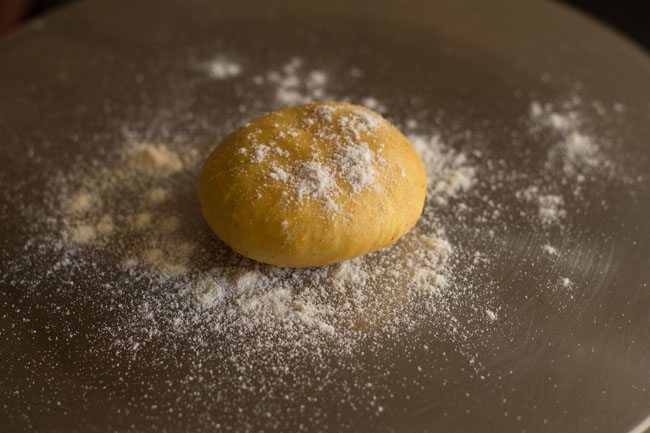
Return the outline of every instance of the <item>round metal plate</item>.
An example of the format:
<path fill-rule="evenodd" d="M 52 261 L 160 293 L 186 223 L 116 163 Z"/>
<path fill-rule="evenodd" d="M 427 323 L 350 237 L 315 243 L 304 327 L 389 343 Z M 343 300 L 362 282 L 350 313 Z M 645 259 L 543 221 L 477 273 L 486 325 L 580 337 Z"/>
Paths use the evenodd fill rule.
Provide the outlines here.
<path fill-rule="evenodd" d="M 98 158 L 100 150 L 74 138 L 93 135 L 108 149 L 116 139 L 111 133 L 123 119 L 149 116 L 154 111 L 193 112 L 208 123 L 217 122 L 240 105 L 235 89 L 220 89 L 194 81 L 195 100 L 186 106 L 179 106 L 193 74 L 187 63 L 222 51 L 238 55 L 248 70 L 263 69 L 269 62 L 299 56 L 326 70 L 344 70 L 361 65 L 372 73 L 353 89 L 340 82 L 338 91 L 357 97 L 370 94 L 383 101 L 412 101 L 388 106 L 388 116 L 405 118 L 414 107 L 442 110 L 462 128 L 481 129 L 481 140 L 497 156 L 517 158 L 510 131 L 518 128 L 531 100 L 552 101 L 578 91 L 585 101 L 624 105 L 625 112 L 613 120 L 585 114 L 616 147 L 638 180 L 632 186 L 612 183 L 588 198 L 565 239 L 553 238 L 561 250 L 561 260 L 548 260 L 541 248 L 546 238 L 520 224 L 501 231 L 488 247 L 495 251 L 489 281 L 495 282 L 501 319 L 476 347 L 481 374 L 441 346 L 439 357 L 412 345 L 414 338 L 400 342 L 382 359 L 360 359 L 356 377 L 329 378 L 350 383 L 373 376 L 374 362 L 392 366 L 389 374 L 375 380 L 382 382 L 384 411 L 353 410 L 314 384 L 307 395 L 319 402 L 302 411 L 281 402 L 270 408 L 280 431 L 292 431 L 499 432 L 642 432 L 642 422 L 650 413 L 650 208 L 648 175 L 650 166 L 650 59 L 630 42 L 570 10 L 547 2 L 498 0 L 469 2 L 410 0 L 304 2 L 144 0 L 78 3 L 31 25 L 0 43 L 0 180 L 3 190 L 15 192 L 0 205 L 2 274 L 0 292 L 0 355 L 4 370 L 0 377 L 0 431 L 86 432 L 91 431 L 210 431 L 233 430 L 273 431 L 263 413 L 244 407 L 238 423 L 223 421 L 211 402 L 229 395 L 202 395 L 195 405 L 174 407 L 174 394 L 162 393 L 161 375 L 90 345 L 84 337 L 98 323 L 112 320 L 93 307 L 92 288 L 88 287 L 88 299 L 72 299 L 48 286 L 47 275 L 33 275 L 34 269 L 9 270 L 9 262 L 24 251 L 24 208 L 41 203 L 49 169 L 66 169 L 77 156 Z M 571 301 L 542 288 L 544 282 L 570 275 L 576 295 Z M 191 355 L 179 347 L 177 359 L 168 358 L 169 380 L 184 378 L 181 367 Z M 207 143 L 215 141 L 209 127 L 195 130 L 193 139 Z M 42 297 L 25 291 L 26 281 L 41 280 Z M 478 239 L 460 227 L 451 235 L 470 244 Z M 535 161 L 521 159 L 522 169 Z M 81 288 L 88 282 L 70 281 Z"/>

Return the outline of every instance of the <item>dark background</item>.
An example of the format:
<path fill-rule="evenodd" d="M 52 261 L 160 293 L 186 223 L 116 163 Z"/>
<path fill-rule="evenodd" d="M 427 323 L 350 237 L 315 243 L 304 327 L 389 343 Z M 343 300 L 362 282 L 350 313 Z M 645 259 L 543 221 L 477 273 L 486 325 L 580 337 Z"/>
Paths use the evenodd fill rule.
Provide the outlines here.
<path fill-rule="evenodd" d="M 560 2 L 571 6 L 584 12 L 616 29 L 620 32 L 625 34 L 630 38 L 635 40 L 646 48 L 646 50 L 650 50 L 650 0 L 564 0 Z"/>
<path fill-rule="evenodd" d="M 635 40 L 650 51 L 650 0 L 556 0 L 583 11 L 625 34 L 630 38 Z M 8 33 L 23 21 L 37 16 L 47 11 L 63 4 L 82 0 L 0 0 L 0 38 Z"/>

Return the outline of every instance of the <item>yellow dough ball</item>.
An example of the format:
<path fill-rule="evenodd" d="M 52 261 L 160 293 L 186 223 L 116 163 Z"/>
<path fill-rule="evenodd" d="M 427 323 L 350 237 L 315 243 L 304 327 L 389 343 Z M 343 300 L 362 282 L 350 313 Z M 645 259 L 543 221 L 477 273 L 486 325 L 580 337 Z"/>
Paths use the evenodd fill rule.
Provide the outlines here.
<path fill-rule="evenodd" d="M 363 107 L 341 102 L 324 102 L 290 107 L 269 113 L 251 121 L 228 136 L 214 149 L 205 162 L 199 177 L 199 196 L 204 217 L 217 236 L 235 250 L 243 255 L 261 262 L 284 267 L 307 267 L 325 265 L 363 255 L 391 244 L 415 225 L 422 211 L 426 189 L 426 180 L 423 165 L 408 139 L 381 116 Z"/>

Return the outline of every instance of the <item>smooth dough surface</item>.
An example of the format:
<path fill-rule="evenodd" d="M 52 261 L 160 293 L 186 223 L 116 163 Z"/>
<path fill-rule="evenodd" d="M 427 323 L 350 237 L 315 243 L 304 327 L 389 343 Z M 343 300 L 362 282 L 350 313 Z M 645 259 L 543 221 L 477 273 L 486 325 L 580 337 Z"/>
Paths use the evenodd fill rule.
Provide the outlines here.
<path fill-rule="evenodd" d="M 426 190 L 426 180 L 423 165 L 408 139 L 381 116 L 363 107 L 341 102 L 323 102 L 285 108 L 254 119 L 228 136 L 214 149 L 205 162 L 199 177 L 199 196 L 204 217 L 217 236 L 235 250 L 243 255 L 261 262 L 284 267 L 313 267 L 338 262 L 368 253 L 391 244 L 415 225 L 422 211 Z"/>

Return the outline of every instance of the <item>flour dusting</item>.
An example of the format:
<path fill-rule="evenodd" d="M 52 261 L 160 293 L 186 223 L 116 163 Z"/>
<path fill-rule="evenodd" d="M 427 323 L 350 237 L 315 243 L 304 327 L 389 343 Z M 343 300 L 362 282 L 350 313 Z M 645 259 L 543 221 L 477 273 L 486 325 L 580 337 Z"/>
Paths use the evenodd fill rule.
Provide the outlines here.
<path fill-rule="evenodd" d="M 205 64 L 205 67 L 210 77 L 214 79 L 221 80 L 237 77 L 242 73 L 242 66 L 237 62 L 225 56 L 220 56 Z"/>
<path fill-rule="evenodd" d="M 339 212 L 338 204 L 343 200 L 354 200 L 357 195 L 370 188 L 377 188 L 375 181 L 379 171 L 385 169 L 385 162 L 382 157 L 383 144 L 372 149 L 367 138 L 381 133 L 383 120 L 376 114 L 357 108 L 339 107 L 333 104 L 319 106 L 300 120 L 302 129 L 277 130 L 273 135 L 289 143 L 293 140 L 303 140 L 302 135 L 308 132 L 316 140 L 333 147 L 332 154 L 325 157 L 314 142 L 311 154 L 306 158 L 295 160 L 287 160 L 288 151 L 279 146 L 276 139 L 266 142 L 261 139 L 259 127 L 245 134 L 249 141 L 237 150 L 239 154 L 248 155 L 251 162 L 259 165 L 267 160 L 267 156 L 273 154 L 278 156 L 269 161 L 265 175 L 270 180 L 282 184 L 284 203 L 297 203 L 304 205 L 307 200 L 318 202 L 322 208 L 330 217 Z"/>
<path fill-rule="evenodd" d="M 349 412 L 376 419 L 400 406 L 396 399 L 422 398 L 420 394 L 399 395 L 382 381 L 387 377 L 424 389 L 422 380 L 444 374 L 446 365 L 411 365 L 410 359 L 444 359 L 478 382 L 498 379 L 486 367 L 486 336 L 509 324 L 512 313 L 500 296 L 501 258 L 518 254 L 519 238 L 534 234 L 532 245 L 545 258 L 530 266 L 566 260 L 571 224 L 581 218 L 598 187 L 617 180 L 622 170 L 609 141 L 594 131 L 586 120 L 585 109 L 610 110 L 572 95 L 560 101 L 526 101 L 520 112 L 520 129 L 510 137 L 494 138 L 459 114 L 441 114 L 439 107 L 415 107 L 415 94 L 389 101 L 356 91 L 375 71 L 358 68 L 325 68 L 306 58 L 273 59 L 263 70 L 249 72 L 247 59 L 217 54 L 195 69 L 196 81 L 185 89 L 197 99 L 208 84 L 218 90 L 231 91 L 240 99 L 233 109 L 214 103 L 220 115 L 192 113 L 192 98 L 168 110 L 146 111 L 145 121 L 128 120 L 110 132 L 110 145 L 76 158 L 50 165 L 51 153 L 30 152 L 26 157 L 46 175 L 33 181 L 40 193 L 36 204 L 19 205 L 24 246 L 0 277 L 2 284 L 18 288 L 26 302 L 2 304 L 12 314 L 48 317 L 67 332 L 57 343 L 75 349 L 75 361 L 65 373 L 81 383 L 89 377 L 108 377 L 104 384 L 89 383 L 83 392 L 108 394 L 111 399 L 132 398 L 110 390 L 122 383 L 136 383 L 148 392 L 130 406 L 134 412 L 191 413 L 205 430 L 244 431 L 272 430 L 301 431 L 284 409 L 308 412 L 314 424 L 330 430 L 334 418 L 338 429 Z M 424 163 L 427 176 L 427 196 L 421 219 L 413 229 L 392 246 L 359 258 L 321 268 L 287 269 L 259 264 L 234 252 L 213 235 L 200 214 L 196 189 L 197 172 L 212 147 L 235 127 L 264 112 L 287 105 L 327 100 L 347 100 L 379 111 L 403 131 Z M 372 147 L 365 137 L 382 127 L 379 117 L 362 109 L 338 120 L 332 107 L 323 106 L 298 129 L 277 129 L 275 138 L 263 139 L 251 130 L 251 146 L 240 150 L 241 157 L 269 167 L 265 181 L 281 183 L 289 192 L 284 199 L 295 202 L 318 201 L 325 215 L 337 214 L 339 197 L 351 199 L 373 187 L 386 164 L 381 146 Z M 333 160 L 325 162 L 316 152 L 298 163 L 286 163 L 287 154 L 276 141 L 300 137 L 302 128 L 334 143 Z M 578 279 L 567 272 L 566 277 L 550 276 L 537 291 L 547 288 L 567 306 L 580 295 Z M 530 145 L 516 162 L 510 161 L 497 151 L 524 137 Z M 24 197 L 21 185 L 4 193 L 8 204 Z M 170 406 L 158 407 L 160 395 L 173 395 Z M 34 307 L 29 299 L 46 300 L 47 312 Z M 156 380 L 148 382 L 142 371 L 152 372 Z M 279 226 L 289 233 L 289 221 L 282 221 Z M 538 153 L 526 160 L 532 147 Z"/>

